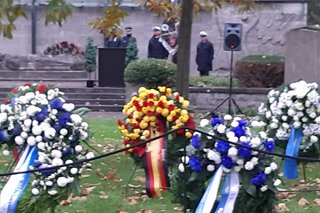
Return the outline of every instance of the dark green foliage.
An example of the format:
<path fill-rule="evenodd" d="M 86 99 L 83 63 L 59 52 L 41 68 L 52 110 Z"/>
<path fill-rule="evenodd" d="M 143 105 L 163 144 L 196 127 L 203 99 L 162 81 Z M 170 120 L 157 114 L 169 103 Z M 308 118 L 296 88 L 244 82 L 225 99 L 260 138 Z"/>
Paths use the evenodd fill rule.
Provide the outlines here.
<path fill-rule="evenodd" d="M 275 207 L 277 201 L 276 196 L 276 195 L 273 191 L 269 190 L 265 192 L 263 192 L 257 191 L 257 193 L 255 197 L 249 194 L 244 190 L 240 190 L 238 197 L 235 204 L 234 213 L 249 213 L 247 212 L 254 213 L 273 213 L 275 212 L 274 205 Z"/>
<path fill-rule="evenodd" d="M 261 87 L 263 88 L 276 87 L 284 83 L 284 58 L 280 56 L 272 55 L 273 56 L 256 55 L 252 55 L 244 58 L 239 61 L 237 61 L 235 69 L 236 76 L 237 76 L 241 86 L 248 87 Z"/>
<path fill-rule="evenodd" d="M 96 48 L 93 43 L 93 39 L 92 38 L 88 38 L 88 40 L 85 51 L 84 55 L 85 59 L 85 68 L 88 73 L 92 72 L 96 70 Z"/>
<path fill-rule="evenodd" d="M 309 0 L 308 3 L 308 25 L 313 25 L 320 24 L 320 1 L 318 0 Z"/>
<path fill-rule="evenodd" d="M 129 43 L 127 47 L 125 61 L 125 66 L 127 66 L 130 62 L 138 60 L 138 50 L 136 42 L 132 39 L 129 42 Z"/>
<path fill-rule="evenodd" d="M 195 76 L 194 77 L 190 77 L 189 84 L 189 86 L 200 87 L 228 87 L 230 83 L 230 81 L 229 77 L 210 76 L 205 76 L 201 77 Z M 238 80 L 234 78 L 233 81 L 233 86 L 237 87 L 239 84 Z"/>
<path fill-rule="evenodd" d="M 164 86 L 171 87 L 175 85 L 176 79 L 176 73 L 177 69 L 176 65 L 172 63 L 165 60 L 159 59 L 143 59 L 145 60 L 135 61 L 129 64 L 126 68 L 124 74 L 124 80 L 129 83 L 143 85 L 149 88 L 156 88 L 159 86 Z"/>

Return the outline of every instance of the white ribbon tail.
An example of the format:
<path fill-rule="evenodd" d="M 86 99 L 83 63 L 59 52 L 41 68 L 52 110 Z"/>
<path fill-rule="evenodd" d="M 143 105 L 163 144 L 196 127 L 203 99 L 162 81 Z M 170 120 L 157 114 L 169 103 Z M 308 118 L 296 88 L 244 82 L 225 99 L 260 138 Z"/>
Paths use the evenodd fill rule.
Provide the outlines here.
<path fill-rule="evenodd" d="M 195 211 L 195 213 L 210 213 L 213 207 L 214 203 L 216 199 L 220 184 L 223 172 L 222 167 L 223 166 L 220 166 L 213 176 L 202 198 L 199 203 L 197 208 Z"/>

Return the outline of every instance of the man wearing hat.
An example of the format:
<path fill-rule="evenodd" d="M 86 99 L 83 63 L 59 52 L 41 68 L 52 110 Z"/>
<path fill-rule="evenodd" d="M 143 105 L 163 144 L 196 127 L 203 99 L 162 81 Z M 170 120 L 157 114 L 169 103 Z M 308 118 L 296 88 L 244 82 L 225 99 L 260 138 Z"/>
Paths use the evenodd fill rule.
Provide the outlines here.
<path fill-rule="evenodd" d="M 196 61 L 197 66 L 198 66 L 197 70 L 200 72 L 200 76 L 207 76 L 209 75 L 209 71 L 212 71 L 212 61 L 214 58 L 214 48 L 213 44 L 210 41 L 209 42 L 207 36 L 209 35 L 204 31 L 199 32 L 200 38 L 201 41 L 200 41 L 197 46 Z"/>
<path fill-rule="evenodd" d="M 136 42 L 136 38 L 132 36 L 132 27 L 128 26 L 129 27 L 125 27 L 126 34 L 122 39 L 122 47 L 127 47 L 130 41 L 131 42 Z"/>
<path fill-rule="evenodd" d="M 163 43 L 159 40 L 160 38 L 161 28 L 158 26 L 156 26 L 152 28 L 153 32 L 153 36 L 150 38 L 148 46 L 148 58 L 165 59 L 167 59 L 169 53 L 168 52 L 162 44 Z"/>

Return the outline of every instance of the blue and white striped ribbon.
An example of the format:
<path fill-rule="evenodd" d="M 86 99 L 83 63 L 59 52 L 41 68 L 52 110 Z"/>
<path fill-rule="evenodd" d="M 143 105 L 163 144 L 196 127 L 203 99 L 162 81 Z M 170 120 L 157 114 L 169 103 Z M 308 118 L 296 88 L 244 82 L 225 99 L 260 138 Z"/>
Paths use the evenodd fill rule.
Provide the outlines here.
<path fill-rule="evenodd" d="M 21 195 L 26 188 L 28 184 L 30 177 L 30 173 L 26 173 L 24 174 L 20 174 L 11 176 L 5 186 L 1 192 L 0 199 L 0 212 L 3 213 L 14 213 L 16 212 L 16 208 Z M 22 155 L 13 172 L 17 172 L 29 170 L 29 166 L 33 165 L 38 156 L 37 148 L 35 146 L 33 147 L 27 146 Z"/>
<path fill-rule="evenodd" d="M 211 179 L 209 184 L 204 194 L 197 207 L 195 211 L 195 213 L 210 213 L 213 207 L 214 203 L 216 199 L 220 184 L 223 172 L 222 167 L 223 166 L 220 166 Z"/>
<path fill-rule="evenodd" d="M 303 135 L 303 133 L 301 129 L 296 129 L 292 127 L 286 149 L 286 155 L 290 156 L 295 157 L 298 155 L 299 150 Z M 298 168 L 297 161 L 294 159 L 285 158 L 284 161 L 284 177 L 286 177 L 288 179 L 296 179 L 298 176 Z"/>
<path fill-rule="evenodd" d="M 217 207 L 215 211 L 215 213 L 232 213 L 233 211 L 235 202 L 238 195 L 239 189 L 239 182 L 238 173 L 234 172 L 232 172 L 226 175 L 222 189 L 222 194 Z"/>

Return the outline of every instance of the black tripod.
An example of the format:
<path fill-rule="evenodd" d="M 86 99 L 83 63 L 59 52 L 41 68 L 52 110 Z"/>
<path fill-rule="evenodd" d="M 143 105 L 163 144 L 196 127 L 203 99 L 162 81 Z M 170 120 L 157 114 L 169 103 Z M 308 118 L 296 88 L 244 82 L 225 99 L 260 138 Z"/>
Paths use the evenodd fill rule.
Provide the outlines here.
<path fill-rule="evenodd" d="M 231 114 L 231 110 L 233 114 L 236 114 L 235 108 L 237 109 L 240 114 L 242 114 L 242 112 L 241 110 L 234 99 L 232 97 L 233 79 L 233 50 L 231 50 L 231 59 L 230 66 L 229 83 L 229 90 L 228 97 L 225 99 L 216 107 L 210 112 L 211 116 L 217 110 L 227 101 L 228 101 L 228 113 Z"/>

